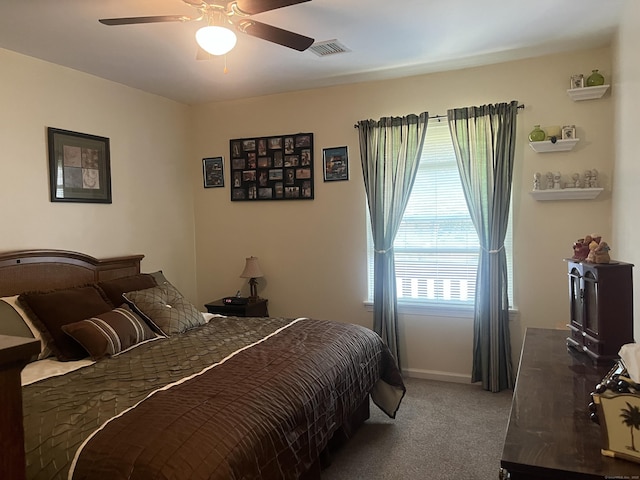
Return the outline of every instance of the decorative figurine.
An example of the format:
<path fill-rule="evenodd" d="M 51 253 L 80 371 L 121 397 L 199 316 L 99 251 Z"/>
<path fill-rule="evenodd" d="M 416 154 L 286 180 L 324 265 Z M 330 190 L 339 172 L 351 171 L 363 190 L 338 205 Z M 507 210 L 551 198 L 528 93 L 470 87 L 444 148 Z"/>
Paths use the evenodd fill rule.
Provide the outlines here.
<path fill-rule="evenodd" d="M 581 261 L 586 259 L 588 255 L 589 251 L 589 246 L 588 246 L 591 241 L 591 236 L 586 238 L 582 238 L 577 240 L 573 245 L 574 254 L 572 258 L 575 260 Z"/>
<path fill-rule="evenodd" d="M 575 188 L 580 188 L 580 184 L 579 175 L 577 172 L 572 175 L 573 184 L 572 187 Z"/>
<path fill-rule="evenodd" d="M 610 256 L 609 254 L 610 248 L 606 242 L 601 240 L 601 236 L 599 235 L 593 234 L 577 240 L 573 245 L 574 254 L 572 258 L 574 260 L 600 264 L 606 264 L 610 263 Z"/>
<path fill-rule="evenodd" d="M 585 170 L 584 175 L 584 188 L 589 188 L 591 181 L 591 170 Z"/>
<path fill-rule="evenodd" d="M 591 177 L 589 186 L 592 188 L 597 188 L 598 186 L 598 172 L 596 169 L 592 169 L 591 172 Z"/>
<path fill-rule="evenodd" d="M 546 189 L 553 189 L 554 183 L 554 176 L 552 172 L 547 172 L 546 175 Z"/>
<path fill-rule="evenodd" d="M 561 176 L 560 172 L 555 172 L 557 173 L 553 174 L 553 189 L 561 189 L 561 184 L 560 179 L 561 181 Z"/>
<path fill-rule="evenodd" d="M 598 247 L 594 250 L 595 263 L 600 264 L 606 264 L 610 263 L 610 256 L 609 254 L 610 248 L 606 242 L 602 241 L 598 244 Z"/>
<path fill-rule="evenodd" d="M 536 172 L 534 173 L 533 190 L 539 190 L 540 188 L 540 184 L 541 174 L 540 172 Z"/>

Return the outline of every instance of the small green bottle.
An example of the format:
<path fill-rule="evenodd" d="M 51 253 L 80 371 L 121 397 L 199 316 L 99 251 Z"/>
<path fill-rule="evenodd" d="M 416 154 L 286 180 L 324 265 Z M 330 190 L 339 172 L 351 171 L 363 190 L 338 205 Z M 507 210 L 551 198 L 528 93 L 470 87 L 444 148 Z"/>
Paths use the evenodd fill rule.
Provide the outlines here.
<path fill-rule="evenodd" d="M 604 84 L 604 79 L 603 75 L 599 73 L 598 69 L 594 69 L 591 74 L 587 79 L 587 86 L 590 87 L 595 86 L 599 86 Z"/>

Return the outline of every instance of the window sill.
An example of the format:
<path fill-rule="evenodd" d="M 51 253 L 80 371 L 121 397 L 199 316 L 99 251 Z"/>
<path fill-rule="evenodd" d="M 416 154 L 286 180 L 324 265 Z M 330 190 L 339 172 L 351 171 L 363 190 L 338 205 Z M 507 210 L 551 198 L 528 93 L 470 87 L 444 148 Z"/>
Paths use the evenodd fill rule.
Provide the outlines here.
<path fill-rule="evenodd" d="M 413 315 L 427 317 L 445 317 L 466 318 L 473 319 L 474 315 L 474 307 L 470 306 L 452 306 L 426 305 L 421 303 L 403 302 L 398 302 L 398 313 L 408 315 Z M 519 313 L 517 309 L 511 308 L 509 311 L 509 319 L 511 322 L 515 320 Z M 365 301 L 364 304 L 366 311 L 373 312 L 373 302 Z"/>

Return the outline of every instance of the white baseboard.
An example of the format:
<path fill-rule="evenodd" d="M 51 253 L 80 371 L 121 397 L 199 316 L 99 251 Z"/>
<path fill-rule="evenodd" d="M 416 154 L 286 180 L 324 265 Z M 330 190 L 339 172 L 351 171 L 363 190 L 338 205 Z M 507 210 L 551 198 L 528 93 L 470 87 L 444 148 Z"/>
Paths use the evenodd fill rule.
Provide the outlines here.
<path fill-rule="evenodd" d="M 467 375 L 448 372 L 416 369 L 403 369 L 403 374 L 407 377 L 441 381 L 469 384 L 471 383 L 471 376 Z"/>

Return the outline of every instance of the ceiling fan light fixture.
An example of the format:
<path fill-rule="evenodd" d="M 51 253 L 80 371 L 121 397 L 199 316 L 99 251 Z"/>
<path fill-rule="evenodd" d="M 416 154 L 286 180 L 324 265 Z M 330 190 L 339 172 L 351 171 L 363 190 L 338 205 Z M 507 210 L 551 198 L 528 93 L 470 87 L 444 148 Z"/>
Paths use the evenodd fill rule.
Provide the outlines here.
<path fill-rule="evenodd" d="M 234 32 L 227 28 L 219 26 L 206 26 L 199 29 L 196 33 L 196 39 L 201 48 L 213 55 L 224 55 L 233 49 L 236 44 L 237 38 Z"/>

